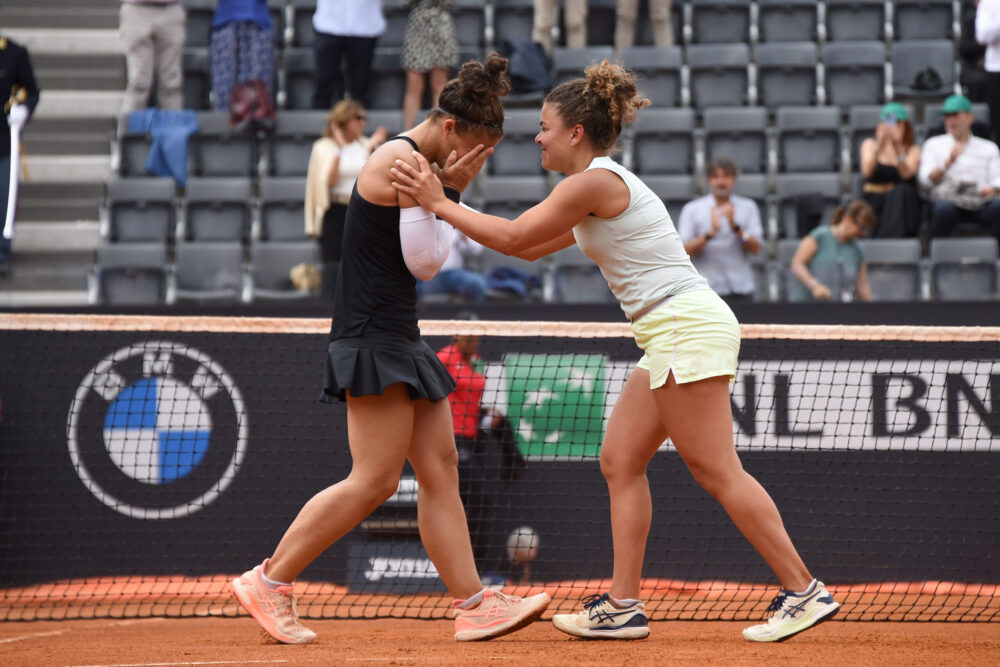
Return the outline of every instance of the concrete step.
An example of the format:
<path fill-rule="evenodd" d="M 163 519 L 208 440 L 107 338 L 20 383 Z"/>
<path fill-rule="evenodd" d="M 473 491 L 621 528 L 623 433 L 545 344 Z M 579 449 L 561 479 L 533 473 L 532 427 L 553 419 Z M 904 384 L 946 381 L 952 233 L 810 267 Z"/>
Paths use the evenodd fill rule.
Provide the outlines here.
<path fill-rule="evenodd" d="M 15 41 L 27 47 L 32 56 L 40 54 L 119 54 L 123 52 L 117 29 L 90 29 L 23 27 L 4 28 L 4 34 Z"/>
<path fill-rule="evenodd" d="M 84 117 L 91 118 L 116 118 L 121 110 L 123 91 L 47 90 L 43 90 L 41 99 L 33 117 L 33 121 L 44 118 L 51 119 L 59 118 L 66 119 L 72 119 Z"/>
<path fill-rule="evenodd" d="M 20 255 L 58 252 L 63 253 L 90 253 L 95 252 L 100 242 L 99 229 L 99 221 L 82 221 L 38 222 L 18 222 L 12 246 L 13 254 Z"/>
<path fill-rule="evenodd" d="M 11 256 L 9 274 L 4 278 L 0 278 L 0 292 L 86 291 L 87 287 L 87 278 L 94 261 L 94 253 L 90 251 L 64 252 L 42 252 L 18 254 L 15 249 Z"/>
<path fill-rule="evenodd" d="M 82 118 L 77 120 L 53 118 L 34 118 L 25 128 L 22 140 L 25 155 L 110 155 L 110 143 L 114 130 L 114 120 L 110 118 Z"/>
<path fill-rule="evenodd" d="M 59 183 L 31 181 L 22 183 L 19 190 L 18 222 L 52 223 L 97 220 L 99 216 L 99 206 L 104 196 L 106 185 L 102 182 Z"/>
<path fill-rule="evenodd" d="M 104 90 L 121 91 L 126 87 L 126 68 L 124 56 L 117 54 L 87 54 L 41 53 L 36 55 L 32 53 L 32 64 L 37 80 L 44 83 L 44 93 L 51 90 Z"/>
<path fill-rule="evenodd" d="M 11 308 L 54 307 L 71 307 L 88 305 L 87 298 L 88 294 L 86 290 L 41 290 L 19 291 L 5 291 L 3 287 L 3 279 L 0 279 L 0 306 Z"/>
<path fill-rule="evenodd" d="M 35 182 L 46 183 L 89 183 L 109 180 L 111 173 L 109 156 L 105 155 L 27 155 L 26 161 L 30 179 Z"/>
<path fill-rule="evenodd" d="M 97 3 L 92 1 L 72 3 L 54 3 L 43 0 L 34 0 L 30 2 L 4 2 L 0 10 L 0 20 L 8 33 L 13 29 L 24 27 L 46 26 L 54 28 L 107 29 L 118 29 L 119 4 Z M 99 4 L 105 6 L 93 6 Z"/>

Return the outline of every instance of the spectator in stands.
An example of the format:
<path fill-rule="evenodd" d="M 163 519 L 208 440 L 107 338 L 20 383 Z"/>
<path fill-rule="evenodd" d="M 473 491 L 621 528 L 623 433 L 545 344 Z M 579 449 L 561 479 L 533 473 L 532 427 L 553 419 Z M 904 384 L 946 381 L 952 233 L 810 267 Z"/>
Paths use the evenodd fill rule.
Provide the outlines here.
<path fill-rule="evenodd" d="M 760 252 L 763 233 L 758 206 L 753 200 L 732 193 L 738 176 L 738 167 L 729 157 L 712 158 L 706 165 L 705 172 L 711 192 L 686 204 L 682 210 L 677 227 L 685 248 L 699 272 L 708 280 L 711 287 L 728 302 L 752 300 L 754 293 L 754 278 L 749 256 Z"/>
<path fill-rule="evenodd" d="M 963 0 L 961 8 L 960 31 L 957 48 L 961 65 L 960 83 L 963 89 L 971 100 L 977 102 L 986 101 L 986 89 L 988 76 L 984 68 L 984 59 L 986 48 L 976 40 L 976 30 L 975 25 L 978 1 Z"/>
<path fill-rule="evenodd" d="M 341 243 L 347 208 L 356 179 L 371 152 L 385 140 L 387 135 L 386 129 L 380 126 L 370 138 L 363 135 L 367 119 L 366 110 L 353 99 L 339 101 L 328 115 L 322 137 L 313 144 L 307 171 L 305 205 L 305 226 L 307 235 L 319 239 L 323 267 L 321 295 L 332 301 L 336 285 L 337 272 L 341 256 Z"/>
<path fill-rule="evenodd" d="M 3 123 L 0 127 L 0 181 L 3 185 L 0 189 L 0 275 L 7 275 L 11 246 L 11 240 L 4 237 L 2 232 L 6 221 L 9 192 L 9 187 L 17 187 L 9 179 L 11 171 L 11 128 L 19 130 L 25 125 L 38 103 L 39 93 L 27 49 L 5 37 L 0 37 L 0 100 L 4 101 Z"/>
<path fill-rule="evenodd" d="M 943 103 L 941 113 L 945 118 L 946 134 L 931 137 L 924 142 L 918 177 L 922 187 L 929 189 L 932 206 L 931 237 L 948 237 L 960 223 L 972 223 L 991 230 L 1000 239 L 1000 200 L 996 199 L 1000 189 L 1000 150 L 995 143 L 972 135 L 971 129 L 974 119 L 970 99 L 961 95 L 950 95 Z"/>
<path fill-rule="evenodd" d="M 122 0 L 120 15 L 119 33 L 126 59 L 127 73 L 127 83 L 122 109 L 123 114 L 144 109 L 149 105 L 154 75 L 157 83 L 156 106 L 166 110 L 178 110 L 183 108 L 182 73 L 182 57 L 186 36 L 186 13 L 180 0 Z"/>
<path fill-rule="evenodd" d="M 916 175 L 919 168 L 921 151 L 915 144 L 913 127 L 902 104 L 894 102 L 884 105 L 873 137 L 865 138 L 860 147 L 860 164 L 863 177 L 863 199 L 871 205 L 876 214 L 876 223 L 870 235 L 874 238 L 898 238 L 916 235 L 921 218 L 921 206 L 916 184 Z"/>
<path fill-rule="evenodd" d="M 424 96 L 425 81 L 429 79 L 431 90 L 431 108 L 436 107 L 439 95 L 448 78 L 448 68 L 458 66 L 459 52 L 454 23 L 450 10 L 453 0 L 406 0 L 410 10 L 402 47 L 401 64 L 407 73 L 406 86 L 403 106 L 404 128 L 408 130 L 415 126 L 415 120 Z"/>
<path fill-rule="evenodd" d="M 210 68 L 213 96 L 213 105 L 216 110 L 223 111 L 230 109 L 230 93 L 237 84 L 257 80 L 262 81 L 273 100 L 273 46 L 272 25 L 266 0 L 218 0 L 211 28 L 210 45 L 211 64 Z"/>
<path fill-rule="evenodd" d="M 975 23 L 975 33 L 976 41 L 985 47 L 984 61 L 983 65 L 986 72 L 986 76 L 984 88 L 985 98 L 990 110 L 991 122 L 995 137 L 1000 136 L 1000 0 L 978 0 L 977 5 Z"/>
<path fill-rule="evenodd" d="M 566 46 L 570 48 L 584 48 L 587 44 L 587 18 L 588 10 L 586 0 L 564 0 L 564 21 L 566 28 Z M 552 30 L 558 0 L 535 0 L 532 35 L 532 39 L 543 46 L 547 52 L 551 54 L 553 46 L 552 39 Z"/>
<path fill-rule="evenodd" d="M 875 223 L 875 212 L 866 201 L 858 199 L 835 209 L 830 225 L 820 225 L 801 241 L 789 267 L 797 282 L 790 286 L 789 300 L 794 301 L 827 300 L 852 301 L 855 297 L 863 301 L 870 301 L 872 297 L 862 248 L 856 240 L 865 236 Z"/>
<path fill-rule="evenodd" d="M 313 17 L 315 36 L 316 77 L 312 104 L 314 109 L 328 109 L 347 94 L 362 105 L 368 105 L 368 91 L 376 42 L 387 26 L 382 9 L 382 0 L 317 0 L 317 7 Z"/>
<path fill-rule="evenodd" d="M 482 246 L 457 230 L 452 234 L 452 245 L 450 253 L 436 276 L 426 283 L 418 283 L 418 290 L 421 295 L 436 294 L 447 294 L 456 296 L 467 302 L 480 302 L 484 300 L 487 286 L 486 277 L 475 271 L 464 267 L 466 258 L 478 256 L 482 254 Z"/>
<path fill-rule="evenodd" d="M 634 45 L 639 6 L 639 0 L 618 0 L 616 9 L 615 40 L 615 50 L 620 55 L 623 50 Z M 652 24 L 654 44 L 659 48 L 673 46 L 674 38 L 671 10 L 671 0 L 648 0 L 649 19 Z"/>

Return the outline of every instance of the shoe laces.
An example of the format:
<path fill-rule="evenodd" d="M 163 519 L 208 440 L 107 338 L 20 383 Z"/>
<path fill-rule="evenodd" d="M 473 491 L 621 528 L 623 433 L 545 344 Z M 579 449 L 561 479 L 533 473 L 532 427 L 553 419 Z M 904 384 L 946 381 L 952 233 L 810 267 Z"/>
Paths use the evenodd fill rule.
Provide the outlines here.
<path fill-rule="evenodd" d="M 608 593 L 602 594 L 594 594 L 581 599 L 585 610 L 589 611 L 588 616 L 589 620 L 606 621 L 613 619 L 613 615 L 603 609 L 604 602 L 610 604 L 610 597 Z"/>
<path fill-rule="evenodd" d="M 289 616 L 296 620 L 297 616 L 297 608 L 294 596 L 281 593 L 282 592 L 262 589 L 264 594 L 262 597 L 265 603 L 267 610 L 272 613 L 279 613 Z"/>

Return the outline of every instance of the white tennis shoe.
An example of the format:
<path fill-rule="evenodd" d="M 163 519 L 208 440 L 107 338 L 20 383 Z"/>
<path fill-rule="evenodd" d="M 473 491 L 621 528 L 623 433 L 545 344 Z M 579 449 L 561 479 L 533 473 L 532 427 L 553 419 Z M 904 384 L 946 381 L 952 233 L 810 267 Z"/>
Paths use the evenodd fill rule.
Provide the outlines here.
<path fill-rule="evenodd" d="M 772 613 L 766 623 L 749 627 L 743 630 L 743 636 L 747 641 L 764 642 L 773 642 L 782 641 L 833 617 L 840 607 L 827 590 L 822 582 L 815 580 L 804 593 L 798 595 L 784 590 L 780 591 L 766 610 Z"/>
<path fill-rule="evenodd" d="M 617 607 L 611 601 L 608 592 L 601 595 L 592 595 L 583 599 L 584 610 L 574 614 L 558 614 L 553 617 L 553 624 L 561 631 L 574 636 L 591 639 L 618 639 L 633 640 L 646 638 L 650 633 L 643 602 L 637 601 L 624 608 Z"/>

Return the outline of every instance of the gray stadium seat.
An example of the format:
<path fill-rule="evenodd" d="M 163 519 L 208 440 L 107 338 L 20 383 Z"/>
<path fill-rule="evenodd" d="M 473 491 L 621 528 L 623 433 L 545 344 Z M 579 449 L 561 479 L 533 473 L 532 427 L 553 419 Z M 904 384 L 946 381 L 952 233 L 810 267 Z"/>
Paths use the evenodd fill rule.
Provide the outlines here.
<path fill-rule="evenodd" d="M 185 109 L 203 110 L 211 108 L 210 99 L 210 66 L 208 49 L 204 47 L 185 48 L 182 54 L 182 69 L 183 73 L 182 86 L 182 92 Z"/>
<path fill-rule="evenodd" d="M 623 64 L 636 73 L 640 94 L 650 99 L 653 107 L 676 107 L 682 104 L 682 81 L 681 72 L 683 55 L 680 47 L 661 48 L 645 46 L 639 46 L 624 49 L 621 58 Z"/>
<path fill-rule="evenodd" d="M 587 0 L 586 45 L 591 46 L 614 45 L 614 37 L 617 0 Z M 568 33 L 565 23 L 565 3 L 559 3 L 561 19 L 559 23 L 561 35 L 567 35 Z"/>
<path fill-rule="evenodd" d="M 266 178 L 260 180 L 260 216 L 261 226 L 259 237 L 271 242 L 284 241 L 303 241 L 307 238 L 305 234 L 304 202 L 305 198 L 305 178 Z"/>
<path fill-rule="evenodd" d="M 751 41 L 750 3 L 743 0 L 688 0 L 685 7 L 689 13 L 691 43 L 701 44 L 714 43 L 743 43 Z"/>
<path fill-rule="evenodd" d="M 815 173 L 813 174 L 779 174 L 776 187 L 776 198 L 778 229 L 782 236 L 793 239 L 798 237 L 796 198 L 805 195 L 819 195 L 823 198 L 824 208 L 821 224 L 828 223 L 834 209 L 842 203 L 842 189 L 840 173 Z"/>
<path fill-rule="evenodd" d="M 952 39 L 956 38 L 957 18 L 953 14 L 954 0 L 893 0 L 893 35 L 895 40 L 935 39 Z"/>
<path fill-rule="evenodd" d="M 90 302 L 110 305 L 162 304 L 166 300 L 167 282 L 166 246 L 161 243 L 138 243 L 134 244 L 106 244 L 98 247 L 96 261 L 90 280 Z"/>
<path fill-rule="evenodd" d="M 552 82 L 553 86 L 571 79 L 582 77 L 584 70 L 588 65 L 600 62 L 605 59 L 611 62 L 615 61 L 613 49 L 609 46 L 594 46 L 581 49 L 563 48 L 558 47 L 553 49 L 552 59 L 553 63 L 552 76 Z"/>
<path fill-rule="evenodd" d="M 860 146 L 864 139 L 874 136 L 874 131 L 880 121 L 881 105 L 860 105 L 851 107 L 848 112 L 848 123 L 849 145 L 851 153 L 852 169 L 858 170 L 860 161 Z M 903 104 L 911 121 L 916 126 L 914 108 L 912 104 Z"/>
<path fill-rule="evenodd" d="M 760 250 L 756 255 L 748 254 L 754 281 L 754 300 L 758 302 L 764 302 L 771 301 L 772 266 L 769 257 L 768 243 L 762 241 Z"/>
<path fill-rule="evenodd" d="M 283 300 L 306 299 L 313 297 L 311 293 L 297 290 L 291 281 L 290 274 L 292 269 L 299 264 L 319 264 L 319 248 L 317 243 L 312 241 L 290 242 L 259 242 L 251 244 L 250 253 L 250 280 L 248 289 L 245 295 L 245 301 L 251 301 L 264 299 Z"/>
<path fill-rule="evenodd" d="M 580 248 L 575 244 L 552 255 L 552 300 L 561 303 L 614 303 L 618 301 L 609 288 L 606 280 L 593 260 L 585 256 Z"/>
<path fill-rule="evenodd" d="M 827 40 L 835 41 L 882 40 L 886 37 L 887 21 L 885 0 L 825 0 Z"/>
<path fill-rule="evenodd" d="M 505 112 L 503 140 L 495 146 L 493 155 L 488 159 L 490 173 L 497 175 L 543 175 L 544 171 L 541 166 L 540 151 L 534 140 L 539 131 L 540 109 L 513 109 L 507 108 Z"/>
<path fill-rule="evenodd" d="M 382 0 L 382 8 L 386 23 L 386 29 L 378 38 L 377 47 L 398 49 L 402 47 L 405 31 L 409 16 L 410 7 L 405 0 Z"/>
<path fill-rule="evenodd" d="M 314 44 L 315 38 L 315 33 L 312 23 L 312 19 L 316 8 L 317 0 L 289 0 L 292 16 L 293 44 L 299 47 L 310 47 Z"/>
<path fill-rule="evenodd" d="M 777 256 L 775 262 L 775 274 L 778 285 L 778 296 L 780 301 L 787 301 L 793 285 L 798 282 L 797 278 L 792 274 L 790 267 L 790 263 L 796 252 L 801 240 L 795 238 L 779 239 L 777 246 Z"/>
<path fill-rule="evenodd" d="M 216 242 L 190 242 L 178 243 L 175 249 L 174 271 L 172 275 L 174 298 L 181 300 L 214 301 L 238 301 L 243 291 L 244 283 L 243 248 L 240 242 L 214 241 Z"/>
<path fill-rule="evenodd" d="M 376 50 L 372 65 L 372 76 L 370 81 L 368 95 L 371 109 L 401 109 L 405 90 L 406 71 L 402 68 L 400 60 L 401 54 L 399 50 Z"/>
<path fill-rule="evenodd" d="M 482 53 L 485 42 L 486 12 L 485 8 L 486 0 L 454 0 L 452 7 L 452 14 L 455 22 L 456 36 L 461 48 L 472 48 Z"/>
<path fill-rule="evenodd" d="M 795 41 L 815 41 L 821 37 L 818 19 L 819 14 L 818 10 L 819 4 L 814 0 L 757 0 L 758 14 L 758 33 L 760 42 Z"/>
<path fill-rule="evenodd" d="M 640 4 L 634 46 L 655 46 L 652 21 L 647 20 L 647 15 Z M 671 2 L 671 20 L 673 32 L 673 43 L 678 46 L 684 42 L 684 8 L 687 4 L 683 2 Z"/>
<path fill-rule="evenodd" d="M 533 26 L 534 0 L 493 0 L 493 24 L 496 46 L 503 46 L 504 40 L 530 38 Z"/>
<path fill-rule="evenodd" d="M 229 241 L 244 242 L 249 238 L 252 210 L 252 190 L 250 180 L 241 178 L 209 178 L 207 179 L 190 179 L 185 189 L 184 202 L 184 213 L 178 234 L 181 239 L 195 241 Z"/>
<path fill-rule="evenodd" d="M 715 106 L 743 106 L 748 100 L 750 54 L 747 44 L 724 44 L 692 45 L 687 50 L 690 78 L 691 104 L 700 109 Z"/>
<path fill-rule="evenodd" d="M 894 96 L 940 97 L 955 91 L 956 71 L 956 62 L 954 44 L 949 40 L 912 40 L 904 42 L 897 41 L 893 43 L 891 51 L 892 69 L 892 83 Z M 918 90 L 911 86 L 916 74 L 926 67 L 932 67 L 940 76 L 941 86 L 932 90 Z"/>
<path fill-rule="evenodd" d="M 543 200 L 547 195 L 546 181 L 544 176 L 484 176 L 480 178 L 480 191 L 477 208 L 486 213 L 510 219 L 517 218 L 525 211 Z"/>
<path fill-rule="evenodd" d="M 974 238 L 933 238 L 930 245 L 931 293 L 934 299 L 951 301 L 990 300 L 997 298 L 998 243 L 996 239 L 991 237 L 978 237 Z"/>
<path fill-rule="evenodd" d="M 779 42 L 759 44 L 756 48 L 755 57 L 757 68 L 757 81 L 758 99 L 761 104 L 771 108 L 788 105 L 805 105 L 816 104 L 822 97 L 818 88 L 819 77 L 818 68 L 818 52 L 816 44 L 812 42 Z"/>
<path fill-rule="evenodd" d="M 183 5 L 186 12 L 185 43 L 187 47 L 209 47 L 210 29 L 216 8 L 217 0 L 183 0 Z"/>
<path fill-rule="evenodd" d="M 116 137 L 119 158 L 118 175 L 125 177 L 140 177 L 149 175 L 145 168 L 145 164 L 152 144 L 152 136 L 146 132 L 129 132 L 127 128 L 127 117 L 123 116 L 118 119 L 118 127 Z"/>
<path fill-rule="evenodd" d="M 860 239 L 867 267 L 868 278 L 874 301 L 915 301 L 921 298 L 921 247 L 919 239 Z"/>
<path fill-rule="evenodd" d="M 279 98 L 283 103 L 283 107 L 292 110 L 306 110 L 312 108 L 312 98 L 315 76 L 315 57 L 312 48 L 291 48 L 285 50 L 283 56 L 283 67 L 279 73 Z"/>
<path fill-rule="evenodd" d="M 693 109 L 664 109 L 648 108 L 640 111 L 631 129 L 633 139 L 632 150 L 635 172 L 641 174 L 688 174 L 692 171 L 695 161 L 695 145 L 693 136 L 695 129 L 695 115 Z"/>
<path fill-rule="evenodd" d="M 780 170 L 786 172 L 827 172 L 840 170 L 841 157 L 841 115 L 838 107 L 782 107 L 777 110 L 776 119 L 777 150 Z"/>
<path fill-rule="evenodd" d="M 403 116 L 402 111 L 398 109 L 382 110 L 376 110 L 370 109 L 366 111 L 367 119 L 365 134 L 369 136 L 375 132 L 380 126 L 385 128 L 387 132 L 387 137 L 392 137 L 404 131 L 403 124 Z M 418 115 L 418 121 L 422 119 L 422 116 Z"/>
<path fill-rule="evenodd" d="M 175 217 L 175 182 L 168 178 L 131 178 L 110 181 L 107 185 L 107 195 L 105 204 L 106 216 L 101 232 L 103 237 L 115 243 L 168 243 L 172 237 Z"/>
<path fill-rule="evenodd" d="M 269 141 L 268 171 L 275 176 L 306 176 L 313 143 L 322 135 L 328 112 L 324 111 L 283 111 L 276 115 L 275 127 Z"/>
<path fill-rule="evenodd" d="M 683 207 L 697 196 L 694 177 L 688 175 L 672 175 L 668 176 L 643 176 L 643 182 L 664 202 L 672 221 L 676 225 Z"/>
<path fill-rule="evenodd" d="M 256 172 L 256 145 L 254 137 L 250 134 L 233 132 L 229 126 L 229 112 L 200 112 L 197 114 L 199 130 L 189 138 L 189 155 L 195 176 L 250 176 Z"/>
<path fill-rule="evenodd" d="M 721 108 L 707 109 L 704 114 L 705 148 L 706 159 L 722 156 L 727 156 L 734 160 L 743 172 L 756 173 L 767 171 L 768 148 L 767 133 L 768 115 L 766 109 L 757 107 L 747 108 Z"/>
<path fill-rule="evenodd" d="M 883 102 L 886 98 L 887 69 L 885 47 L 884 43 L 880 41 L 855 42 L 829 42 L 823 46 L 823 65 L 825 73 L 825 84 L 827 103 L 843 107 L 861 104 L 875 104 Z"/>

